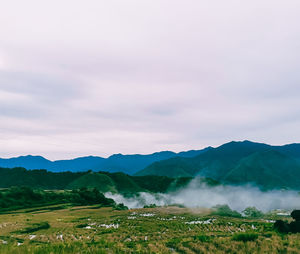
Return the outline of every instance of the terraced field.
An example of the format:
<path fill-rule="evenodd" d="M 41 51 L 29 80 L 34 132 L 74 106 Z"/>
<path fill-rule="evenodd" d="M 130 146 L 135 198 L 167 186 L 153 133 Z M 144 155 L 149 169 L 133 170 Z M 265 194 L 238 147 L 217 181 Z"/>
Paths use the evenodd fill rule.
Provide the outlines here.
<path fill-rule="evenodd" d="M 253 220 L 247 219 L 223 217 L 211 215 L 209 209 L 190 209 L 174 207 L 137 209 L 118 211 L 111 208 L 100 208 L 96 206 L 74 207 L 63 207 L 54 206 L 13 212 L 0 215 L 0 253 L 108 253 L 300 253 L 300 234 L 288 235 L 282 235 L 274 232 L 272 221 L 274 217 Z"/>

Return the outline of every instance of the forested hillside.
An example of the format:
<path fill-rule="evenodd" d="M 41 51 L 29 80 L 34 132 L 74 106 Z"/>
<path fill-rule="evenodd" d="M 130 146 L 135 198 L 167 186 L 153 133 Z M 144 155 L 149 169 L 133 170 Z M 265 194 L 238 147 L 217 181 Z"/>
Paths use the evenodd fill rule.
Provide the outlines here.
<path fill-rule="evenodd" d="M 150 165 L 143 170 L 136 173 L 136 175 L 155 175 L 175 177 L 196 177 L 194 176 L 208 177 L 227 184 L 242 184 L 249 183 L 257 185 L 263 188 L 285 188 L 300 189 L 300 144 L 294 144 L 283 146 L 273 146 L 247 141 L 242 142 L 231 142 L 205 152 L 192 158 L 173 158 L 154 163 Z"/>
<path fill-rule="evenodd" d="M 11 169 L 5 168 L 0 168 L 0 188 L 9 188 L 15 186 L 26 186 L 37 189 L 55 189 L 60 190 L 65 189 L 96 188 L 102 192 L 117 192 L 126 194 L 135 193 L 143 191 L 150 192 L 165 192 L 170 189 L 175 190 L 188 184 L 193 178 L 181 178 L 177 179 L 163 176 L 130 176 L 123 173 L 93 172 L 92 171 L 79 173 L 65 172 L 56 173 L 43 170 L 27 170 L 23 168 L 15 168 Z"/>

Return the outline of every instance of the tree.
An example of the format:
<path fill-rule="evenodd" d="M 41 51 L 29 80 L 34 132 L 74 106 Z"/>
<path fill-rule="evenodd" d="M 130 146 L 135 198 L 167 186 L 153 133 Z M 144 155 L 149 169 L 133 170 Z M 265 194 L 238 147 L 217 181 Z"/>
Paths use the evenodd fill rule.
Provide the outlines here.
<path fill-rule="evenodd" d="M 254 218 L 258 218 L 263 216 L 264 215 L 262 211 L 259 210 L 255 207 L 247 207 L 243 212 L 243 214 L 247 217 Z"/>
<path fill-rule="evenodd" d="M 236 211 L 231 209 L 228 205 L 217 205 L 213 207 L 213 211 L 212 214 L 221 216 L 236 217 L 242 217 L 240 213 Z"/>

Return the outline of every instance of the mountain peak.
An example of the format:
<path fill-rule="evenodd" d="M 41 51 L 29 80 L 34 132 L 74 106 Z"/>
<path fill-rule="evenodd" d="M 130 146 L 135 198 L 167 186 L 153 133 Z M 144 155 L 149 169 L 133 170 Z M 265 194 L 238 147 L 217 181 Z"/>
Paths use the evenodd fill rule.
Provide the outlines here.
<path fill-rule="evenodd" d="M 26 156 L 22 156 L 11 158 L 14 159 L 18 159 L 33 160 L 48 161 L 47 159 L 41 156 L 37 155 L 24 155 Z"/>

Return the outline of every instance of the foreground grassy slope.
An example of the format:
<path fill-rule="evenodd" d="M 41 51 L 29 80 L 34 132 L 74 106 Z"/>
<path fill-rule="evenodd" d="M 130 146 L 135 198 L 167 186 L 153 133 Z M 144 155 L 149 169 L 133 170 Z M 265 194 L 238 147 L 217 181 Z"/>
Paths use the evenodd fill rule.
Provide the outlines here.
<path fill-rule="evenodd" d="M 299 253 L 300 245 L 300 234 L 281 235 L 273 231 L 272 224 L 266 219 L 274 219 L 273 215 L 263 219 L 253 219 L 233 218 L 210 215 L 210 211 L 206 209 L 188 209 L 172 207 L 148 209 L 139 209 L 124 211 L 116 211 L 109 208 L 99 208 L 91 206 L 71 207 L 66 209 L 56 210 L 42 207 L 34 211 L 24 210 L 1 215 L 0 225 L 1 229 L 0 238 L 0 253 L 14 254 L 19 253 L 149 253 L 270 253 Z"/>

